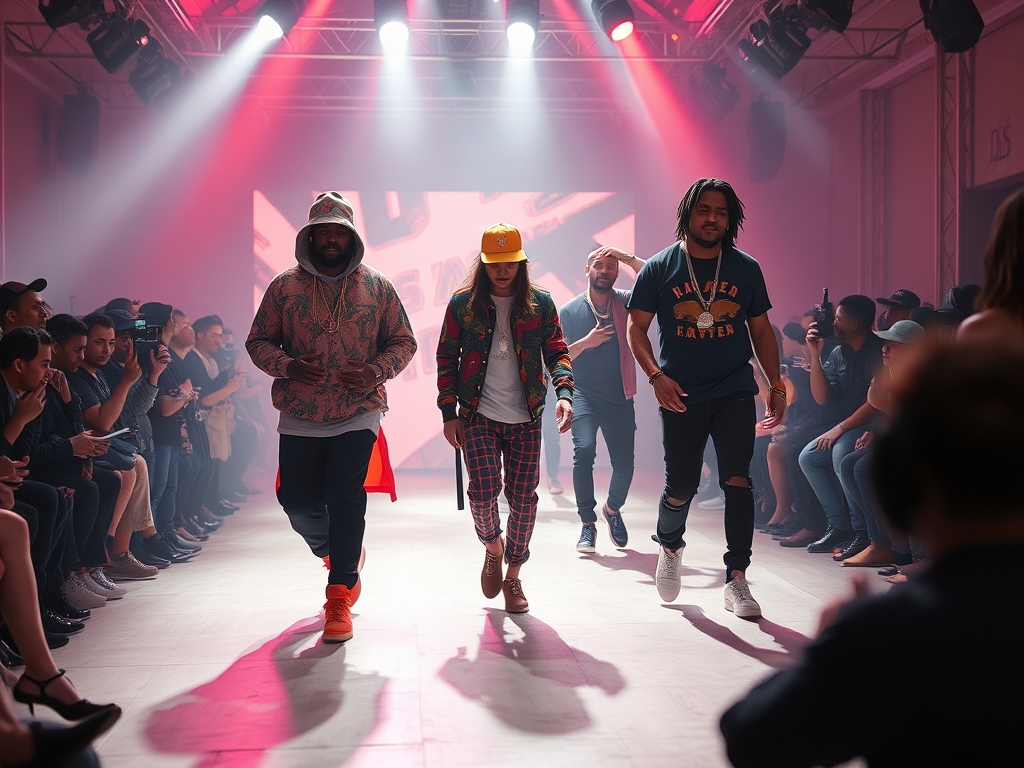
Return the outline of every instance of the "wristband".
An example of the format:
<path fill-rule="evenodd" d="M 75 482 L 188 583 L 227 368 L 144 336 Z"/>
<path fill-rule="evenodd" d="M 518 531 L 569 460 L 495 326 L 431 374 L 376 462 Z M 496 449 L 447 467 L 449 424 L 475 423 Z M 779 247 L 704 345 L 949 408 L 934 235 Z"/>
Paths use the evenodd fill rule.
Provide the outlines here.
<path fill-rule="evenodd" d="M 664 371 L 659 370 L 648 376 L 648 380 L 651 385 L 653 385 L 655 380 L 660 377 L 664 375 Z"/>
<path fill-rule="evenodd" d="M 786 397 L 788 392 L 783 388 L 777 387 L 773 385 L 770 387 L 769 392 L 770 392 Z"/>

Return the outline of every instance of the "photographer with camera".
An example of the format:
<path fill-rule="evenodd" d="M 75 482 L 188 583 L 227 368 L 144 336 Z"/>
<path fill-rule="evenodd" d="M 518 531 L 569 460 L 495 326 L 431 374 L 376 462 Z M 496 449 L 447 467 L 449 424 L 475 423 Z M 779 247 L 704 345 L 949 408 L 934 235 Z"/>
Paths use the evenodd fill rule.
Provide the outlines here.
<path fill-rule="evenodd" d="M 871 332 L 876 312 L 874 302 L 865 295 L 849 295 L 839 302 L 832 325 L 835 339 L 838 343 L 823 362 L 821 356 L 827 330 L 826 317 L 817 316 L 806 337 L 811 362 L 810 377 L 812 395 L 833 427 L 809 442 L 800 452 L 799 465 L 824 511 L 827 521 L 825 535 L 807 545 L 808 552 L 819 553 L 845 549 L 853 538 L 849 511 L 836 486 L 842 459 L 855 450 L 856 444 L 877 412 L 867 401 L 867 392 L 875 373 L 882 365 L 882 341 Z M 815 530 L 814 521 L 805 522 L 805 528 Z M 822 308 L 827 311 L 827 296 Z"/>

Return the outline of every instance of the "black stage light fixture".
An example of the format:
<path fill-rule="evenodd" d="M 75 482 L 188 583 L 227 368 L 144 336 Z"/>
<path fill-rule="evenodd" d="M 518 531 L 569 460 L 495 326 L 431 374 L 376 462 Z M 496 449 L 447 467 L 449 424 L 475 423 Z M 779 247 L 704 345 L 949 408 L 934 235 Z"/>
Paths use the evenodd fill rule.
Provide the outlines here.
<path fill-rule="evenodd" d="M 854 0 L 799 0 L 798 5 L 804 12 L 810 27 L 820 30 L 825 29 L 842 33 L 847 29 L 852 17 Z"/>
<path fill-rule="evenodd" d="M 149 106 L 165 90 L 174 86 L 180 81 L 180 69 L 176 63 L 160 55 L 160 44 L 153 40 L 143 51 L 140 55 L 140 61 L 129 76 L 129 82 L 143 103 Z"/>
<path fill-rule="evenodd" d="M 508 0 L 506 8 L 506 35 L 508 40 L 510 53 L 514 56 L 528 56 L 532 54 L 537 32 L 539 28 L 540 14 L 539 0 Z"/>
<path fill-rule="evenodd" d="M 103 0 L 40 0 L 38 7 L 41 14 L 49 26 L 54 29 L 73 23 L 82 23 L 93 16 L 102 15 L 104 11 Z"/>
<path fill-rule="evenodd" d="M 102 23 L 87 36 L 87 41 L 100 64 L 111 74 L 120 70 L 134 58 L 149 42 L 149 27 L 138 18 L 128 18 L 115 13 L 107 15 Z"/>
<path fill-rule="evenodd" d="M 967 51 L 979 42 L 985 24 L 973 0 L 920 0 L 924 23 L 945 53 L 958 53 Z"/>
<path fill-rule="evenodd" d="M 687 78 L 686 90 L 689 103 L 714 122 L 720 122 L 736 105 L 741 97 L 738 89 L 726 79 L 726 72 L 724 66 L 708 63 L 702 65 Z"/>
<path fill-rule="evenodd" d="M 597 20 L 608 37 L 618 43 L 630 36 L 634 30 L 634 12 L 628 0 L 592 0 L 592 10 Z"/>
<path fill-rule="evenodd" d="M 808 24 L 805 16 L 796 5 L 782 6 L 782 0 L 769 0 L 758 7 L 759 18 L 750 26 L 748 36 L 740 41 L 738 49 L 741 60 L 752 69 L 763 69 L 776 79 L 780 79 L 793 69 L 810 46 L 811 41 L 807 34 Z"/>
<path fill-rule="evenodd" d="M 288 34 L 297 22 L 300 15 L 300 8 L 295 0 L 269 0 L 260 7 L 257 16 L 257 28 L 261 37 L 267 41 L 276 40 Z"/>

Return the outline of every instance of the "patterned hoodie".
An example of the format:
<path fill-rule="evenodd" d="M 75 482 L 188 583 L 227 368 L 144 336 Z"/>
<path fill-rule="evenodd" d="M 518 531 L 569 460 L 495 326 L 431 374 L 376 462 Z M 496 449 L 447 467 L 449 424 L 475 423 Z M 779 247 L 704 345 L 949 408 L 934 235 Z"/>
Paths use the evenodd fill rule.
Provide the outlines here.
<path fill-rule="evenodd" d="M 254 364 L 273 378 L 272 398 L 275 408 L 297 418 L 320 423 L 339 422 L 370 411 L 387 411 L 386 393 L 383 385 L 361 392 L 338 382 L 337 372 L 349 358 L 379 366 L 388 380 L 395 377 L 410 363 L 417 346 L 408 317 L 391 281 L 378 271 L 362 263 L 365 247 L 352 221 L 351 204 L 335 192 L 319 196 L 311 209 L 309 223 L 296 234 L 296 265 L 275 277 L 268 287 L 255 318 L 245 346 Z M 337 278 L 320 275 L 309 258 L 309 234 L 313 226 L 323 223 L 339 223 L 351 229 L 356 247 L 347 270 Z M 322 354 L 317 363 L 329 373 L 320 385 L 309 385 L 287 378 L 286 368 L 294 358 L 311 353 Z M 341 320 L 332 333 L 334 316 Z"/>

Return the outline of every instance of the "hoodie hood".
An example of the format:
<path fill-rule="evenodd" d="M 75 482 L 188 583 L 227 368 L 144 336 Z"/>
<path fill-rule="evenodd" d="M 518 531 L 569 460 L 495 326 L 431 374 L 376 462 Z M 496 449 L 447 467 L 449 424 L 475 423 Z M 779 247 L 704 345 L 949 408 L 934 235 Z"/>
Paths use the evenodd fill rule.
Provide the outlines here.
<path fill-rule="evenodd" d="M 365 247 L 362 239 L 354 224 L 354 215 L 352 206 L 349 200 L 337 192 L 331 191 L 318 195 L 309 212 L 308 223 L 297 232 L 295 254 L 297 263 L 309 273 L 330 281 L 340 280 L 355 271 L 361 263 L 365 252 Z M 329 277 L 319 272 L 313 264 L 311 258 L 312 245 L 310 241 L 311 230 L 314 226 L 322 224 L 339 224 L 349 229 L 352 233 L 355 245 L 355 250 L 345 271 L 337 277 Z"/>

